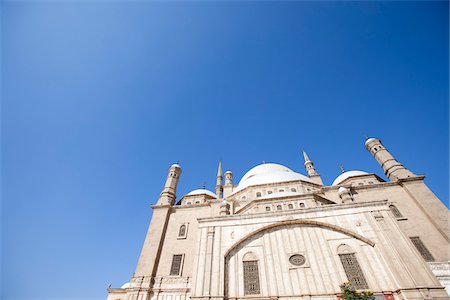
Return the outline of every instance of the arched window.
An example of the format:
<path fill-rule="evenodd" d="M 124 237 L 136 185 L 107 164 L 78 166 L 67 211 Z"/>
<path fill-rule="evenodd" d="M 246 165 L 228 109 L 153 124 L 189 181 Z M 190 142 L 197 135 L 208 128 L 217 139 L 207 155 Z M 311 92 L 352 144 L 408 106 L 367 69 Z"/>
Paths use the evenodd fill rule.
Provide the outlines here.
<path fill-rule="evenodd" d="M 306 207 L 305 206 L 305 204 L 303 203 L 299 203 L 299 206 L 302 208 Z"/>
<path fill-rule="evenodd" d="M 340 258 L 343 267 L 347 277 L 350 282 L 355 289 L 368 289 L 368 285 L 364 275 L 356 257 L 354 252 L 351 247 L 345 244 L 341 244 L 337 249 L 337 252 Z"/>
<path fill-rule="evenodd" d="M 291 188 L 291 192 L 296 192 L 297 190 L 295 188 Z"/>
<path fill-rule="evenodd" d="M 261 192 L 257 192 L 256 195 L 256 197 L 261 197 Z"/>
<path fill-rule="evenodd" d="M 267 211 L 271 211 L 271 207 L 270 206 L 266 206 L 265 210 Z"/>
<path fill-rule="evenodd" d="M 272 194 L 272 191 L 269 191 L 266 193 L 271 194 Z"/>
<path fill-rule="evenodd" d="M 389 208 L 391 212 L 395 218 L 402 218 L 403 216 L 395 205 L 389 205 Z"/>
<path fill-rule="evenodd" d="M 281 189 L 277 192 L 284 192 L 284 189 Z"/>
<path fill-rule="evenodd" d="M 259 272 L 258 263 L 258 258 L 253 252 L 249 252 L 244 255 L 243 260 L 243 268 L 244 290 L 244 295 L 255 295 L 260 294 Z"/>
<path fill-rule="evenodd" d="M 179 235 L 177 236 L 182 237 L 186 235 L 186 225 L 181 225 L 179 229 Z"/>
<path fill-rule="evenodd" d="M 279 212 L 280 211 L 282 210 L 282 206 L 281 205 L 277 205 L 276 208 Z"/>
<path fill-rule="evenodd" d="M 291 209 L 293 209 L 293 204 L 288 204 L 288 208 Z"/>

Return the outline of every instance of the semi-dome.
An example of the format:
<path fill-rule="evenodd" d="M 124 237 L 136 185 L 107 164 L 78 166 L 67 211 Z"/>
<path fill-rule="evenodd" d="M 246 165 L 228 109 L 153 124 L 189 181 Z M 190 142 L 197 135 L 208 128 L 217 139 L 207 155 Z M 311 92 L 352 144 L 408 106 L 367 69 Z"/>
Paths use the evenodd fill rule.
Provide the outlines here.
<path fill-rule="evenodd" d="M 334 181 L 333 180 L 332 186 L 335 186 L 339 184 L 348 178 L 356 176 L 364 175 L 368 175 L 369 173 L 363 171 L 355 170 L 350 170 L 352 171 L 347 171 L 338 176 Z"/>
<path fill-rule="evenodd" d="M 208 190 L 204 189 L 197 189 L 188 193 L 186 196 L 204 195 L 208 195 L 214 198 L 217 198 L 216 194 Z"/>
<path fill-rule="evenodd" d="M 308 182 L 315 183 L 309 178 L 301 174 L 297 173 L 286 167 L 282 165 L 273 163 L 265 163 L 257 166 L 251 169 L 243 176 L 238 185 L 235 191 L 238 191 L 250 186 L 272 183 L 286 182 L 291 181 L 296 181 L 300 180 Z"/>

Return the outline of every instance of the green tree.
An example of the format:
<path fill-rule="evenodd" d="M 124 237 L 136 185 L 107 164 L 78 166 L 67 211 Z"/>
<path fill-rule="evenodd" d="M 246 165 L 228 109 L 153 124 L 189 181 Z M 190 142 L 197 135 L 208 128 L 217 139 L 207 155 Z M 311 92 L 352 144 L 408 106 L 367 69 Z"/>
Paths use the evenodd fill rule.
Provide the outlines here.
<path fill-rule="evenodd" d="M 349 300 L 371 300 L 376 298 L 373 296 L 373 292 L 369 291 L 363 291 L 360 293 L 355 290 L 350 282 L 348 282 L 341 285 L 340 285 L 343 295 L 342 294 L 342 299 Z"/>

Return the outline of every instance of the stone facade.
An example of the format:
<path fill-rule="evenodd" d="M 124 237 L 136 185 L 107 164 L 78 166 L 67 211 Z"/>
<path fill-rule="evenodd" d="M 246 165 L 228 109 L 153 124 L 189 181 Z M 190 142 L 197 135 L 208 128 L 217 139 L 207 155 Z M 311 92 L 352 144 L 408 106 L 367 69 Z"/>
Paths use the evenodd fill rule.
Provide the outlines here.
<path fill-rule="evenodd" d="M 278 164 L 264 164 L 255 167 L 245 174 L 238 184 L 233 184 L 233 175 L 229 170 L 222 175 L 222 164 L 218 168 L 216 194 L 203 189 L 193 191 L 176 202 L 176 188 L 182 169 L 176 164 L 170 167 L 165 185 L 157 204 L 152 206 L 153 215 L 136 270 L 131 280 L 120 288 L 108 288 L 108 300 L 263 299 L 339 299 L 341 283 L 350 281 L 355 288 L 372 290 L 378 299 L 449 299 L 450 277 L 449 211 L 424 183 L 424 176 L 417 176 L 397 161 L 382 144 L 380 140 L 371 138 L 365 142 L 366 148 L 380 164 L 390 181 L 386 182 L 376 175 L 358 171 L 343 172 L 331 186 L 325 186 L 308 155 L 304 153 L 307 177 Z"/>

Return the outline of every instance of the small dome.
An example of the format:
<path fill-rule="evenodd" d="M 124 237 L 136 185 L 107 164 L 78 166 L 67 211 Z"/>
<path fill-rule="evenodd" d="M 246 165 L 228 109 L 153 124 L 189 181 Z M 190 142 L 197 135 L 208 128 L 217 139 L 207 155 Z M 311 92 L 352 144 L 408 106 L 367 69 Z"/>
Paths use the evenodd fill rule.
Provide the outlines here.
<path fill-rule="evenodd" d="M 186 196 L 203 195 L 208 195 L 214 198 L 217 198 L 216 194 L 208 190 L 204 189 L 197 189 L 188 193 Z"/>
<path fill-rule="evenodd" d="M 120 287 L 123 289 L 130 287 L 130 282 L 127 282 Z"/>
<path fill-rule="evenodd" d="M 180 168 L 179 164 L 175 163 L 176 164 L 172 164 L 170 168 L 175 168 L 173 167 Z"/>
<path fill-rule="evenodd" d="M 356 176 L 364 175 L 368 175 L 369 173 L 363 171 L 353 170 L 352 171 L 348 171 L 343 173 L 340 175 L 333 181 L 332 186 L 335 186 L 339 184 L 348 178 Z"/>
<path fill-rule="evenodd" d="M 338 190 L 338 194 L 341 195 L 349 193 L 349 190 L 348 189 L 344 187 L 340 187 Z"/>
<path fill-rule="evenodd" d="M 367 149 L 368 144 L 373 141 L 377 141 L 379 139 L 373 138 L 368 138 L 365 142 L 365 146 Z"/>
<path fill-rule="evenodd" d="M 286 167 L 282 165 L 273 163 L 265 163 L 257 166 L 249 170 L 241 179 L 235 192 L 239 191 L 249 186 L 274 183 L 293 181 L 297 181 L 299 180 L 314 183 L 312 180 L 304 175 L 297 173 Z"/>

